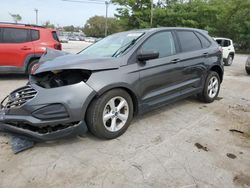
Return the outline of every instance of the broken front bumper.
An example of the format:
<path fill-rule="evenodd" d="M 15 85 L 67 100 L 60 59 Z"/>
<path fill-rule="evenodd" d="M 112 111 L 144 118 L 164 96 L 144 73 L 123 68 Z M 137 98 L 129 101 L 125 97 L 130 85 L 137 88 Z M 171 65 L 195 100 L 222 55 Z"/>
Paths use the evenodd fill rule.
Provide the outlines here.
<path fill-rule="evenodd" d="M 56 88 L 46 89 L 34 84 L 25 86 L 14 91 L 2 101 L 0 108 L 0 129 L 27 136 L 35 140 L 42 141 L 46 141 L 71 136 L 79 135 L 85 133 L 87 129 L 84 119 L 86 110 L 90 102 L 95 95 L 95 91 L 82 81 L 81 83 Z"/>

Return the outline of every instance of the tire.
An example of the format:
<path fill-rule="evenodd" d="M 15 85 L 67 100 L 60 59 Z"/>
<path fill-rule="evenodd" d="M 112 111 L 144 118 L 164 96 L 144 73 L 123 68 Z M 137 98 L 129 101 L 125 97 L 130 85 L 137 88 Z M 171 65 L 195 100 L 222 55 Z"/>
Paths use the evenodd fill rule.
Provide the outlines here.
<path fill-rule="evenodd" d="M 233 56 L 232 55 L 228 55 L 228 57 L 225 62 L 225 66 L 231 66 L 233 62 Z"/>
<path fill-rule="evenodd" d="M 250 74 L 250 69 L 249 68 L 247 69 L 246 67 L 246 72 L 249 76 Z"/>
<path fill-rule="evenodd" d="M 26 73 L 29 74 L 31 74 L 32 67 L 37 64 L 39 63 L 39 59 L 34 59 L 36 60 L 31 61 L 28 66 Z"/>
<path fill-rule="evenodd" d="M 87 111 L 86 120 L 88 128 L 91 133 L 99 138 L 106 139 L 113 139 L 118 137 L 124 133 L 128 128 L 133 117 L 133 103 L 131 98 L 129 94 L 125 90 L 119 89 L 114 89 L 105 93 L 91 103 Z M 118 108 L 120 103 L 125 105 L 119 110 Z M 123 118 L 123 122 L 121 119 L 119 118 Z"/>
<path fill-rule="evenodd" d="M 217 97 L 219 93 L 220 89 L 220 82 L 221 84 L 220 78 L 217 72 L 211 71 L 210 71 L 206 79 L 203 91 L 197 96 L 201 99 L 200 100 L 206 103 L 210 103 L 214 101 Z"/>

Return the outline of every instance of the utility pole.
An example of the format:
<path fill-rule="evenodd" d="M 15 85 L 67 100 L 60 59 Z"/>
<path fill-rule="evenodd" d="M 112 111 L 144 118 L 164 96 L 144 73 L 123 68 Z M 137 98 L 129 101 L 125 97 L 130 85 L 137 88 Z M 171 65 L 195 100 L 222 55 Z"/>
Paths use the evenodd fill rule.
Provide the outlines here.
<path fill-rule="evenodd" d="M 36 25 L 38 25 L 38 9 L 35 8 L 34 10 L 36 14 Z"/>
<path fill-rule="evenodd" d="M 105 38 L 107 36 L 108 28 L 108 7 L 111 2 L 112 1 L 105 1 L 106 11 L 105 24 Z"/>
<path fill-rule="evenodd" d="M 151 29 L 153 25 L 153 0 L 151 0 L 151 10 L 150 23 Z"/>

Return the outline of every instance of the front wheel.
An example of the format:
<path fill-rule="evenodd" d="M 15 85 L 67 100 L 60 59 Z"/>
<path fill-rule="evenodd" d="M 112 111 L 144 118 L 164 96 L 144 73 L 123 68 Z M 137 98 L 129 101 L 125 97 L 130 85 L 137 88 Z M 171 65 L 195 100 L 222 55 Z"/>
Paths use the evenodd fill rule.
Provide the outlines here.
<path fill-rule="evenodd" d="M 114 89 L 105 93 L 101 96 L 93 101 L 87 111 L 86 119 L 88 127 L 91 133 L 100 138 L 109 139 L 113 139 L 123 134 L 128 128 L 133 116 L 133 103 L 131 98 L 129 94 L 125 91 L 121 89 Z"/>
<path fill-rule="evenodd" d="M 37 66 L 39 63 L 39 59 L 37 59 L 32 61 L 31 61 L 28 66 L 27 70 L 27 74 L 31 74 L 33 72 L 33 68 Z"/>
<path fill-rule="evenodd" d="M 217 72 L 211 71 L 210 71 L 205 82 L 205 83 L 204 87 L 203 92 L 198 95 L 201 100 L 207 103 L 210 103 L 214 101 L 217 97 L 219 93 L 220 89 L 220 82 L 221 84 L 220 78 Z"/>

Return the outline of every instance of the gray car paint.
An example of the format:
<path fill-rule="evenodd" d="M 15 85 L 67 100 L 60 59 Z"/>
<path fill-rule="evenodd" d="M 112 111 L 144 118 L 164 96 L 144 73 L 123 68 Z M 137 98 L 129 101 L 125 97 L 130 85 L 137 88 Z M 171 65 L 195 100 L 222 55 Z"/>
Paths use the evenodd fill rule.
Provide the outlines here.
<path fill-rule="evenodd" d="M 81 69 L 93 71 L 86 83 L 82 82 L 74 85 L 48 89 L 42 88 L 31 82 L 31 86 L 38 91 L 37 96 L 21 107 L 3 112 L 6 114 L 4 120 L 0 120 L 5 125 L 5 129 L 9 130 L 7 122 L 17 120 L 21 122 L 26 120 L 34 126 L 53 126 L 69 122 L 78 121 L 83 122 L 79 126 L 86 126 L 84 120 L 86 110 L 93 99 L 114 88 L 124 88 L 131 96 L 133 100 L 136 112 L 140 114 L 152 109 L 166 104 L 198 93 L 202 91 L 205 80 L 210 69 L 214 67 L 221 70 L 223 77 L 223 70 L 222 57 L 217 43 L 210 38 L 204 31 L 200 30 L 185 28 L 155 28 L 157 29 L 139 30 L 145 33 L 125 54 L 119 57 L 103 58 L 87 57 L 81 54 L 73 55 L 60 52 L 50 52 L 51 57 L 45 55 L 44 58 L 49 58 L 45 61 L 41 60 L 40 66 L 34 74 L 37 74 L 48 71 Z M 152 35 L 158 32 L 167 31 L 172 31 L 176 38 L 175 30 L 184 30 L 197 31 L 210 39 L 211 45 L 209 48 L 188 52 L 182 53 L 177 39 L 175 38 L 177 49 L 177 54 L 163 58 L 155 59 L 144 62 L 139 62 L 136 57 L 141 45 Z M 64 105 L 71 116 L 67 119 L 61 119 L 50 121 L 40 121 L 31 115 L 32 111 L 52 103 L 59 103 Z M 51 137 L 31 134 L 32 136 L 44 140 L 50 140 L 61 136 L 51 136 Z M 24 130 L 15 130 L 14 132 L 24 133 Z"/>

